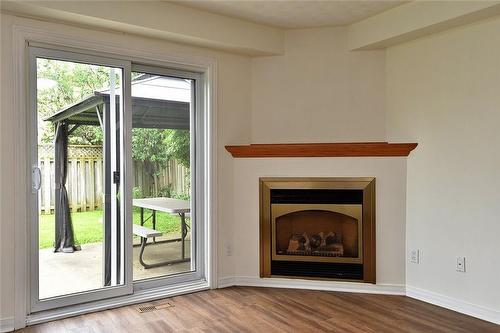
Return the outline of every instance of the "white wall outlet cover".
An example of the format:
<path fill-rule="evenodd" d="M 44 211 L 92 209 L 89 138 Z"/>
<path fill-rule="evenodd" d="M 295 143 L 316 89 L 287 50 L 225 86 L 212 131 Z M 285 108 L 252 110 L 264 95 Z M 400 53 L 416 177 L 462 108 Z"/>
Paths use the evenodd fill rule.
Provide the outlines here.
<path fill-rule="evenodd" d="M 230 242 L 226 242 L 224 243 L 224 247 L 225 255 L 228 256 L 232 256 L 232 244 Z"/>
<path fill-rule="evenodd" d="M 457 257 L 456 260 L 456 270 L 459 272 L 465 272 L 465 257 Z"/>
<path fill-rule="evenodd" d="M 417 249 L 415 249 L 410 251 L 410 262 L 419 264 L 419 250 Z"/>

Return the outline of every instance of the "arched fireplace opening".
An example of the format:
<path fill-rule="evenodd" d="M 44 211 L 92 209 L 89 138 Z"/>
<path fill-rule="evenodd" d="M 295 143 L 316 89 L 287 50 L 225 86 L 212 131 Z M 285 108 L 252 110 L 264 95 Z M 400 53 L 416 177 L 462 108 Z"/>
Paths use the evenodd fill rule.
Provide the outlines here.
<path fill-rule="evenodd" d="M 362 255 L 362 251 L 360 245 L 362 244 L 361 221 L 352 216 L 335 211 L 335 205 L 331 205 L 331 210 L 321 209 L 307 209 L 295 211 L 279 216 L 274 219 L 275 228 L 274 243 L 274 258 L 279 260 L 279 256 L 291 256 L 287 260 L 315 260 L 319 257 L 328 258 L 332 262 L 341 262 L 340 258 L 346 259 L 349 258 L 353 262 L 360 262 Z"/>

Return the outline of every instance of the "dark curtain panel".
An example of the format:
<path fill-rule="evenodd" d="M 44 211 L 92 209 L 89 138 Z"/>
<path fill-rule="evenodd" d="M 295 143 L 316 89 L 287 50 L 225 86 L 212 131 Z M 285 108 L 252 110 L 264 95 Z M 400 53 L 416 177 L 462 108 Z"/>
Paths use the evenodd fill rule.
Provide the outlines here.
<path fill-rule="evenodd" d="M 70 253 L 80 249 L 76 244 L 74 234 L 70 213 L 68 196 L 66 188 L 68 149 L 68 125 L 63 122 L 58 124 L 56 131 L 55 146 L 55 237 L 54 252 L 68 252 Z"/>

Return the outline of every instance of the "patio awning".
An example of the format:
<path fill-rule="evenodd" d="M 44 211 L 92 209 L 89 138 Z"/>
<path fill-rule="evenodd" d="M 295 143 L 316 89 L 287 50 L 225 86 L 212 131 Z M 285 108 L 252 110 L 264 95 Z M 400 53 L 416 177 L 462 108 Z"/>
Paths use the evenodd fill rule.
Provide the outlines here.
<path fill-rule="evenodd" d="M 149 75 L 145 74 L 138 79 L 132 82 L 132 122 L 133 128 L 185 129 L 186 131 L 190 126 L 190 82 L 185 80 Z M 110 103 L 109 90 L 98 91 L 76 103 L 69 106 L 44 119 L 46 121 L 56 123 L 64 120 L 67 125 L 87 125 L 100 126 L 102 122 L 102 106 Z M 119 94 L 116 99 L 117 104 L 119 100 Z"/>

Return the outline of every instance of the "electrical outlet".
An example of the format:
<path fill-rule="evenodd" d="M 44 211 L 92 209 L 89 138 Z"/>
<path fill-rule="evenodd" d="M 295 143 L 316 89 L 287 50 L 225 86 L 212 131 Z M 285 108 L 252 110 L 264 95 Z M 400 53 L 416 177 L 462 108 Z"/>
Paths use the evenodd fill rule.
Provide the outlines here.
<path fill-rule="evenodd" d="M 457 257 L 456 260 L 456 271 L 460 272 L 464 272 L 466 271 L 465 264 L 465 257 Z"/>
<path fill-rule="evenodd" d="M 410 262 L 418 264 L 419 262 L 419 251 L 418 249 L 414 249 L 410 251 Z"/>
<path fill-rule="evenodd" d="M 231 243 L 227 242 L 225 244 L 224 242 L 224 247 L 225 255 L 228 256 L 232 256 L 232 253 L 233 251 Z"/>

